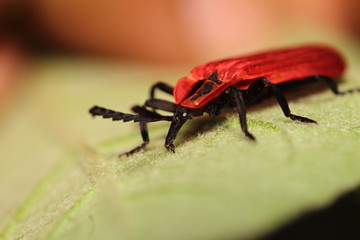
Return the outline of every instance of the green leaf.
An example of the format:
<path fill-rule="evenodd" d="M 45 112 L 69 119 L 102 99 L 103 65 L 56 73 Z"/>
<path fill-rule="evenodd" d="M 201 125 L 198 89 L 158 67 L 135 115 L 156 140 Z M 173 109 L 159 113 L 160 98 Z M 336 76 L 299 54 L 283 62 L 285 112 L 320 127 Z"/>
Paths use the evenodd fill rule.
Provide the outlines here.
<path fill-rule="evenodd" d="M 305 211 L 326 206 L 342 193 L 360 184 L 360 154 L 358 148 L 360 144 L 360 94 L 335 96 L 320 83 L 302 87 L 299 91 L 287 93 L 293 113 L 318 120 L 319 124 L 306 124 L 292 121 L 284 117 L 274 100 L 270 99 L 248 110 L 249 129 L 257 139 L 256 143 L 249 142 L 241 133 L 237 116 L 231 111 L 216 119 L 205 117 L 191 121 L 185 125 L 175 143 L 177 148 L 175 154 L 166 151 L 163 145 L 169 123 L 154 123 L 149 126 L 151 142 L 145 150 L 131 157 L 118 159 L 116 155 L 141 143 L 141 138 L 137 124 L 131 123 L 113 122 L 107 119 L 93 118 L 87 112 L 94 104 L 125 112 L 134 104 L 140 104 L 146 99 L 150 85 L 160 79 L 173 84 L 179 76 L 175 72 L 187 72 L 182 70 L 165 71 L 144 68 L 140 66 L 112 65 L 84 60 L 56 59 L 45 59 L 32 67 L 1 121 L 0 145 L 2 157 L 0 172 L 0 187 L 2 191 L 0 202 L 0 238 L 5 239 L 245 239 L 259 236 L 282 225 Z M 340 88 L 347 89 L 360 86 L 359 60 L 352 60 L 352 66 Z"/>

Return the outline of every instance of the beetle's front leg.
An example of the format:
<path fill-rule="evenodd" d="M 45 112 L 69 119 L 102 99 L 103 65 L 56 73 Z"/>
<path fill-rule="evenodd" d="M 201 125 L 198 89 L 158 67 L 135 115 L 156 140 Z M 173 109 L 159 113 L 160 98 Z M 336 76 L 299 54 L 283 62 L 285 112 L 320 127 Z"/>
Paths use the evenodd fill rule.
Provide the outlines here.
<path fill-rule="evenodd" d="M 177 107 L 176 111 L 175 111 L 171 125 L 166 138 L 165 145 L 166 149 L 171 151 L 175 153 L 175 147 L 173 144 L 174 140 L 175 140 L 178 133 L 181 128 L 186 121 L 191 118 L 190 114 L 190 110 L 187 108 L 181 107 Z"/>
<path fill-rule="evenodd" d="M 177 107 L 176 104 L 173 103 L 165 100 L 152 98 L 150 99 L 149 99 L 145 102 L 145 106 L 152 108 L 154 111 L 157 110 L 161 110 L 174 113 L 175 112 Z"/>
<path fill-rule="evenodd" d="M 147 124 L 147 122 L 143 121 L 139 121 L 141 134 L 142 135 L 143 143 L 136 147 L 131 150 L 132 151 L 125 152 L 119 155 L 119 157 L 125 156 L 129 156 L 135 153 L 140 151 L 141 149 L 145 148 L 145 147 L 149 142 L 150 141 L 149 138 Z"/>
<path fill-rule="evenodd" d="M 155 99 L 155 90 L 158 89 L 162 91 L 171 95 L 173 95 L 173 92 L 174 88 L 166 83 L 162 82 L 158 82 L 151 87 L 150 92 L 150 99 L 147 100 L 147 104 L 144 105 L 146 105 L 154 109 L 152 110 L 156 113 L 156 109 L 165 110 L 165 111 L 169 111 L 168 109 L 170 108 L 170 112 L 174 112 L 173 108 L 174 107 L 170 104 L 175 105 L 165 100 Z"/>
<path fill-rule="evenodd" d="M 125 156 L 123 155 L 129 156 L 137 152 L 146 147 L 146 145 L 150 142 L 149 137 L 147 125 L 147 122 L 157 121 L 162 120 L 166 121 L 170 121 L 171 117 L 169 116 L 163 116 L 152 112 L 147 110 L 144 106 L 133 106 L 132 111 L 140 115 L 134 115 L 137 116 L 139 121 L 141 134 L 143 141 L 140 145 L 127 152 L 125 152 L 119 155 L 119 157 Z"/>
<path fill-rule="evenodd" d="M 155 94 L 155 89 L 158 89 L 162 91 L 171 95 L 173 95 L 173 90 L 174 88 L 166 83 L 162 82 L 159 82 L 155 84 L 151 87 L 150 92 L 150 99 L 154 98 Z"/>

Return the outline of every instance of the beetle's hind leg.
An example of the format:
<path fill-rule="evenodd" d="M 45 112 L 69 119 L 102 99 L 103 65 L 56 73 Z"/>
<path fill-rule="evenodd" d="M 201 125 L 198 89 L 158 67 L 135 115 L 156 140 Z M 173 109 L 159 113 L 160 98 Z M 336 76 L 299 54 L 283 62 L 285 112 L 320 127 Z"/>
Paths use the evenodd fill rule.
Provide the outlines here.
<path fill-rule="evenodd" d="M 237 89 L 236 85 L 235 85 L 230 88 L 230 89 L 235 102 L 237 113 L 238 111 L 240 123 L 242 131 L 245 135 L 247 137 L 251 140 L 255 140 L 255 137 L 250 133 L 249 133 L 247 124 L 246 115 L 246 108 L 245 101 L 243 96 L 243 92 Z"/>
<path fill-rule="evenodd" d="M 339 95 L 344 95 L 356 92 L 360 92 L 360 88 L 350 89 L 343 91 L 339 91 L 338 88 L 338 84 L 331 78 L 326 76 L 320 75 L 315 75 L 312 77 L 318 80 L 323 80 L 331 90 L 334 94 Z"/>
<path fill-rule="evenodd" d="M 316 121 L 311 119 L 293 114 L 292 114 L 287 101 L 285 97 L 279 87 L 275 84 L 271 82 L 264 77 L 263 77 L 254 81 L 251 85 L 246 92 L 247 96 L 246 96 L 248 101 L 251 98 L 256 98 L 256 97 L 265 87 L 269 89 L 275 96 L 285 116 L 288 117 L 293 120 L 309 123 L 317 123 Z"/>

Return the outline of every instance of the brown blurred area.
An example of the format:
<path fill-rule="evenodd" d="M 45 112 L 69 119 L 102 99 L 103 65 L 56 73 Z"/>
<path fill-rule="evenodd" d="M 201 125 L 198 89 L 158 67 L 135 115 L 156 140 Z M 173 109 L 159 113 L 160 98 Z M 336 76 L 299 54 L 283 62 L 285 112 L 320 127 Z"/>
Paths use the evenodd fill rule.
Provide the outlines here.
<path fill-rule="evenodd" d="M 90 56 L 96 56 L 158 64 L 173 64 L 194 63 L 220 57 L 238 55 L 244 52 L 270 47 L 279 41 L 290 31 L 294 32 L 298 29 L 320 29 L 355 39 L 360 42 L 360 0 L 273 0 L 269 1 L 253 0 L 147 0 L 105 0 L 101 1 L 93 0 L 1 0 L 0 5 L 0 99 L 8 92 L 27 59 L 40 54 L 78 54 Z"/>

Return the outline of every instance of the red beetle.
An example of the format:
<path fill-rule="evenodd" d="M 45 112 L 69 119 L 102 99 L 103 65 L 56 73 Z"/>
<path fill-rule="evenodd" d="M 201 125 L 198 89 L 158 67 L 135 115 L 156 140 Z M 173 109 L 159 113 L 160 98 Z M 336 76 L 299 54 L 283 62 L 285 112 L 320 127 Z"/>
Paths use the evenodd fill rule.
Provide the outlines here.
<path fill-rule="evenodd" d="M 90 113 L 94 116 L 99 115 L 105 118 L 110 118 L 114 121 L 118 120 L 139 122 L 143 140 L 142 144 L 128 152 L 119 155 L 130 155 L 145 147 L 149 142 L 147 123 L 158 121 L 170 121 L 171 125 L 166 138 L 165 147 L 175 153 L 173 142 L 183 124 L 189 119 L 208 113 L 211 117 L 219 115 L 224 107 L 234 107 L 238 113 L 242 130 L 249 139 L 255 140 L 252 134 L 248 132 L 246 117 L 246 107 L 263 97 L 266 91 L 271 92 L 277 100 L 285 116 L 293 120 L 310 123 L 317 123 L 313 120 L 305 117 L 292 114 L 290 110 L 286 99 L 281 90 L 283 84 L 297 81 L 304 82 L 308 80 L 323 80 L 335 94 L 345 94 L 360 90 L 360 89 L 353 89 L 342 92 L 338 91 L 337 84 L 333 79 L 341 76 L 345 69 L 345 63 L 340 54 L 333 49 L 325 46 L 316 45 L 278 50 L 259 54 L 216 61 L 198 66 L 193 69 L 188 77 L 181 78 L 174 87 L 162 82 L 153 85 L 150 92 L 150 97 L 143 106 L 136 106 L 131 109 L 137 114 L 127 114 L 96 106 L 90 109 Z M 153 97 L 156 88 L 174 96 L 175 103 Z M 157 109 L 174 113 L 170 116 L 165 116 L 157 113 Z"/>

